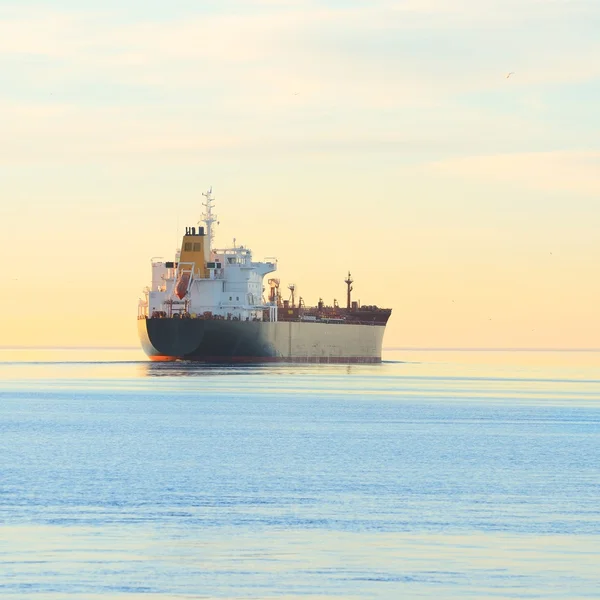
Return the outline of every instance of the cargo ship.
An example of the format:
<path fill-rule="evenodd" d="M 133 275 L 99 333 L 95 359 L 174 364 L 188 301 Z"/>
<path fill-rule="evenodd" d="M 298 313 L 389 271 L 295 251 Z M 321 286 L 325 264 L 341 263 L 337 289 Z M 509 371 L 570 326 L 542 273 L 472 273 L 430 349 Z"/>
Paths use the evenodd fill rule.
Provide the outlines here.
<path fill-rule="evenodd" d="M 326 305 L 320 298 L 316 306 L 307 306 L 301 296 L 296 299 L 296 285 L 288 284 L 289 298 L 283 300 L 278 277 L 268 277 L 266 287 L 263 278 L 277 270 L 277 259 L 254 262 L 251 250 L 233 241 L 233 247 L 220 249 L 212 247 L 216 222 L 211 188 L 204 196 L 204 212 L 197 226 L 187 227 L 173 261 L 151 258 L 152 282 L 145 290 L 138 307 L 138 333 L 144 351 L 151 360 L 185 360 L 215 363 L 303 362 L 308 363 L 380 363 L 385 329 L 392 310 L 371 305 L 362 306 L 351 298 L 353 280 L 349 272 L 345 280 L 346 306 L 342 307 L 335 299 L 332 305 Z"/>

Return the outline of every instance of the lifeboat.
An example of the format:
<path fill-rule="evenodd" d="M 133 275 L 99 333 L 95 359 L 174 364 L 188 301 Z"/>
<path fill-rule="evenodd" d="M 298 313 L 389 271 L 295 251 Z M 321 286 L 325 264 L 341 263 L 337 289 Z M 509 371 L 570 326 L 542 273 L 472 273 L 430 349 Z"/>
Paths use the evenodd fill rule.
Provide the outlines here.
<path fill-rule="evenodd" d="M 182 272 L 180 274 L 175 287 L 175 293 L 177 297 L 181 300 L 186 296 L 189 285 L 191 274 L 190 272 Z"/>

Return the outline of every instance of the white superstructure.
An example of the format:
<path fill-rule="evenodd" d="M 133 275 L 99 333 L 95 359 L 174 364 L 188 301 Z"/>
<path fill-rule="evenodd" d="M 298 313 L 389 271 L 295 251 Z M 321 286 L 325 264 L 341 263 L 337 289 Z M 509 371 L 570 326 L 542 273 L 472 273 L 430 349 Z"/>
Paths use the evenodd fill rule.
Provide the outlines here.
<path fill-rule="evenodd" d="M 146 299 L 140 301 L 139 317 L 163 316 L 167 317 L 182 316 L 230 319 L 248 321 L 277 320 L 277 302 L 266 302 L 263 296 L 263 277 L 277 269 L 277 261 L 253 262 L 251 249 L 234 245 L 230 248 L 213 249 L 214 226 L 217 221 L 212 211 L 212 189 L 205 193 L 205 212 L 202 216 L 203 227 L 188 227 L 182 242 L 182 247 L 177 253 L 177 261 L 171 262 L 156 258 L 152 259 L 152 286 L 144 290 Z"/>

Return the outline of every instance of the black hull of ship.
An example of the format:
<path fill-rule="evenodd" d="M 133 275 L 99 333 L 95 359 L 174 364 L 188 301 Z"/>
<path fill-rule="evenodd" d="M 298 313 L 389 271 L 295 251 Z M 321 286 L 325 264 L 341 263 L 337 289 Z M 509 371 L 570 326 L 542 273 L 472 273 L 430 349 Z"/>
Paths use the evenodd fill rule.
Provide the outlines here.
<path fill-rule="evenodd" d="M 138 320 L 138 332 L 143 349 L 151 360 L 188 360 L 209 363 L 251 363 L 274 362 L 332 363 L 381 363 L 381 348 L 385 324 L 360 325 L 295 322 L 274 322 L 171 318 L 143 318 Z"/>

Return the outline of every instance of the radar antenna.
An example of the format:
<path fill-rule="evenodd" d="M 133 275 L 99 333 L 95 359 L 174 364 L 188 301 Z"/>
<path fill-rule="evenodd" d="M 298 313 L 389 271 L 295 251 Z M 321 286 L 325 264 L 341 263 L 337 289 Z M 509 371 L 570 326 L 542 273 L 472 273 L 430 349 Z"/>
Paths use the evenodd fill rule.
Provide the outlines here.
<path fill-rule="evenodd" d="M 349 270 L 347 279 L 345 279 L 345 282 L 347 286 L 347 309 L 349 310 L 351 307 L 351 293 L 353 289 L 352 285 L 353 281 L 351 277 L 350 271 Z"/>
<path fill-rule="evenodd" d="M 206 198 L 206 202 L 202 203 L 206 210 L 202 216 L 202 221 L 206 224 L 207 247 L 206 255 L 210 258 L 214 236 L 213 224 L 215 223 L 219 224 L 217 220 L 217 216 L 212 213 L 213 204 L 214 200 L 212 196 L 212 185 L 207 192 L 201 194 Z"/>

